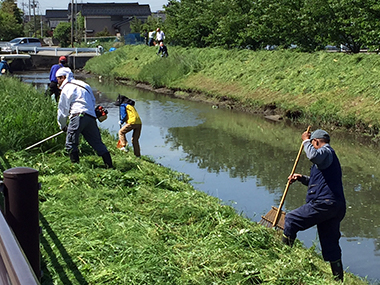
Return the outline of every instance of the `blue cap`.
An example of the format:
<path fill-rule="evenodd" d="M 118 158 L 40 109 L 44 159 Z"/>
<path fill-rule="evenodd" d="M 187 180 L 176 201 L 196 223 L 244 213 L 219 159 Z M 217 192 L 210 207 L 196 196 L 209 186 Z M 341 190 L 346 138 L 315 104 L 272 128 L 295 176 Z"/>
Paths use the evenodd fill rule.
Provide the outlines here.
<path fill-rule="evenodd" d="M 328 133 L 326 131 L 319 129 L 317 130 L 316 130 L 312 133 L 310 138 L 311 140 L 314 139 L 326 139 L 324 140 L 330 141 L 330 137 Z"/>

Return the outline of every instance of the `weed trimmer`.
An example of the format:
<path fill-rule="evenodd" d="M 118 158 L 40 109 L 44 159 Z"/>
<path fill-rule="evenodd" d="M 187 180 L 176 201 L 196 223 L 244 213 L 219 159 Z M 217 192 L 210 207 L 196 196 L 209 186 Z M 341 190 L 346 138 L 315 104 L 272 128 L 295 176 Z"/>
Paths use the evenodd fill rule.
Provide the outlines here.
<path fill-rule="evenodd" d="M 282 207 L 284 203 L 290 184 L 290 181 L 288 180 L 287 184 L 281 199 L 280 204 L 278 208 L 272 206 L 272 208 L 266 215 L 262 217 L 261 221 L 259 223 L 267 227 L 272 227 L 284 230 L 284 225 L 286 212 L 282 211 Z M 290 175 L 293 175 L 297 166 L 299 159 L 303 149 L 303 144 L 302 142 L 292 170 Z M 311 126 L 308 126 L 307 131 L 308 133 L 310 130 Z"/>
<path fill-rule="evenodd" d="M 53 138 L 65 132 L 63 131 L 61 131 L 53 135 L 38 142 L 24 149 L 27 150 L 28 150 L 34 147 L 39 145 L 40 144 Z"/>

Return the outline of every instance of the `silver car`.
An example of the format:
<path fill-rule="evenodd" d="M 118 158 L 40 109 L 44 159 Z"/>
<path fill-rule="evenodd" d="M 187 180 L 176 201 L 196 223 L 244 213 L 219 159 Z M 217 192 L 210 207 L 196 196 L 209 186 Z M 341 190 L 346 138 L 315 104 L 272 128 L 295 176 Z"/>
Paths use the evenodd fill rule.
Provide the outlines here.
<path fill-rule="evenodd" d="M 16 49 L 14 48 L 17 47 L 40 47 L 42 46 L 41 42 L 38 38 L 24 37 L 18 37 L 20 38 L 16 38 L 10 41 L 5 44 L 5 47 L 1 48 L 1 51 L 7 52 L 11 52 Z"/>

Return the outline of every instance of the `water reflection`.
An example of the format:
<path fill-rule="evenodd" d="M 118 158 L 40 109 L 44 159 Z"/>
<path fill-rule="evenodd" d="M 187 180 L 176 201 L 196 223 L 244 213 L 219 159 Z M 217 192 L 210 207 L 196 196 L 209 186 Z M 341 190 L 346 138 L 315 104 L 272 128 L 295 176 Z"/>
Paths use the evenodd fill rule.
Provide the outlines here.
<path fill-rule="evenodd" d="M 198 189 L 220 198 L 226 203 L 231 203 L 237 210 L 253 220 L 258 221 L 261 214 L 265 214 L 272 205 L 278 205 L 286 184 L 286 179 L 291 170 L 301 142 L 300 137 L 303 130 L 293 128 L 282 123 L 275 123 L 250 115 L 227 110 L 216 110 L 207 105 L 170 98 L 160 95 L 115 84 L 100 83 L 97 79 L 85 79 L 93 88 L 97 96 L 97 100 L 108 104 L 109 119 L 99 125 L 114 133 L 118 132 L 118 109 L 112 105 L 118 94 L 123 94 L 136 100 L 136 107 L 143 121 L 143 131 L 141 139 L 142 153 L 153 157 L 156 161 L 174 169 L 189 174 L 193 179 L 193 185 Z M 348 207 L 346 217 L 342 223 L 342 243 L 344 264 L 352 272 L 361 276 L 380 279 L 378 268 L 380 261 L 380 207 L 379 182 L 380 172 L 377 163 L 380 152 L 378 146 L 361 144 L 355 138 L 332 131 L 332 145 L 336 151 L 342 164 L 345 193 Z M 291 186 L 283 209 L 288 210 L 295 209 L 305 202 L 306 188 L 298 182 Z M 299 238 L 304 241 L 306 246 L 311 246 L 317 235 L 314 228 L 300 234 Z M 296 172 L 308 174 L 311 165 L 303 153 Z"/>

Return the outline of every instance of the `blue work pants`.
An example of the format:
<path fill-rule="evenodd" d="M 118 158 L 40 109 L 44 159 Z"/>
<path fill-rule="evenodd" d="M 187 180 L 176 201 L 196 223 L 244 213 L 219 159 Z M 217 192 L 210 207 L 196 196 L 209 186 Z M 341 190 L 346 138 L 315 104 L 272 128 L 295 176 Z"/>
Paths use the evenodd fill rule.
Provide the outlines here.
<path fill-rule="evenodd" d="M 335 261 L 341 259 L 341 249 L 339 245 L 339 240 L 341 236 L 340 229 L 340 221 L 344 218 L 346 210 L 346 206 L 344 202 L 338 202 L 330 200 L 319 200 L 315 201 L 311 201 L 296 209 L 286 214 L 285 219 L 285 224 L 284 235 L 294 240 L 296 238 L 298 231 L 303 231 L 317 224 L 317 228 L 323 256 L 325 261 Z"/>

